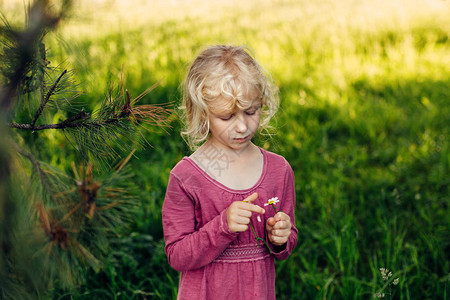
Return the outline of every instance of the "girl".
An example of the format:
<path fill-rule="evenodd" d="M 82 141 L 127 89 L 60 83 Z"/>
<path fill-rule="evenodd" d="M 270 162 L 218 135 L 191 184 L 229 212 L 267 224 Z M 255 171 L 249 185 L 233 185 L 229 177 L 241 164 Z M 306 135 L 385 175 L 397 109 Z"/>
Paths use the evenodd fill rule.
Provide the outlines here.
<path fill-rule="evenodd" d="M 277 96 L 271 83 L 253 57 L 242 47 L 219 45 L 204 50 L 193 62 L 184 83 L 183 109 L 186 120 L 186 130 L 182 133 L 192 148 L 204 142 L 191 156 L 183 158 L 171 171 L 162 212 L 166 254 L 170 265 L 181 273 L 177 299 L 275 299 L 275 279 L 274 258 L 286 260 L 297 243 L 297 230 L 294 225 L 295 190 L 293 170 L 284 158 L 254 145 L 251 140 L 258 129 L 266 125 L 277 109 Z"/>

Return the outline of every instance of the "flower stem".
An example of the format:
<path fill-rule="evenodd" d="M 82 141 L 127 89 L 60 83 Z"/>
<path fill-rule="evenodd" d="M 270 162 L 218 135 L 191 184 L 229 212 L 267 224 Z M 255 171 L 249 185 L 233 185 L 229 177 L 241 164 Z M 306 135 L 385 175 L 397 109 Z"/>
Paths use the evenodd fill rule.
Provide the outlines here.
<path fill-rule="evenodd" d="M 276 215 L 277 211 L 276 208 L 274 204 L 271 204 L 272 207 Z"/>
<path fill-rule="evenodd" d="M 255 230 L 251 221 L 250 222 L 250 226 L 252 230 L 256 240 L 258 244 L 259 247 L 259 241 L 262 241 L 264 243 L 268 250 L 270 254 L 272 254 L 272 250 L 271 249 L 267 243 L 263 238 L 261 238 L 257 235 Z"/>
<path fill-rule="evenodd" d="M 251 221 L 250 222 L 250 226 L 255 236 L 255 238 L 259 238 L 258 237 L 255 230 Z"/>

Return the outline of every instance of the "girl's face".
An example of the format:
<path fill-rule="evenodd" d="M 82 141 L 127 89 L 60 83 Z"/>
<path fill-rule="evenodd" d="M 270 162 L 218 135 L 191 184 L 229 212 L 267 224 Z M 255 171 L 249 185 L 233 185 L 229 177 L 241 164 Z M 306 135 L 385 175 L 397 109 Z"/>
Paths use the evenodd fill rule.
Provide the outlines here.
<path fill-rule="evenodd" d="M 241 150 L 249 145 L 260 124 L 261 108 L 261 99 L 259 93 L 255 90 L 254 90 L 246 95 L 246 102 L 250 103 L 249 107 L 245 109 L 241 109 L 237 107 L 233 110 L 220 109 L 221 107 L 225 108 L 230 100 L 222 99 L 224 98 L 217 99 L 213 105 L 215 109 L 210 109 L 210 140 L 217 146 L 235 150 Z"/>

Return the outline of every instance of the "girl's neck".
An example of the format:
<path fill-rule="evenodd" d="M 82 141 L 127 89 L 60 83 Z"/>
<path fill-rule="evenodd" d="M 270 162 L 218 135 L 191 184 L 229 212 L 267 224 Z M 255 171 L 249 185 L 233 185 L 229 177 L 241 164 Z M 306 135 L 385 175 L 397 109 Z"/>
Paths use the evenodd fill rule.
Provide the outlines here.
<path fill-rule="evenodd" d="M 263 154 L 257 146 L 250 142 L 245 148 L 237 149 L 227 149 L 208 140 L 189 157 L 210 176 L 222 184 L 229 188 L 239 190 L 247 189 L 255 185 L 263 172 Z"/>

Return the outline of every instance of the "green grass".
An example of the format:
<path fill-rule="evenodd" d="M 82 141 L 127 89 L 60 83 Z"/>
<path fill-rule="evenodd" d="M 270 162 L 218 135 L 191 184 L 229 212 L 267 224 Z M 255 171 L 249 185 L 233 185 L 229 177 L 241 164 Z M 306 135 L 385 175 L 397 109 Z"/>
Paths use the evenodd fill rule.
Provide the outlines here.
<path fill-rule="evenodd" d="M 449 1 L 280 1 L 249 2 L 245 4 L 215 2 L 205 7 L 179 3 L 180 7 L 169 4 L 139 2 L 105 11 L 106 5 L 84 2 L 75 10 L 73 19 L 61 28 L 60 37 L 48 40 L 53 63 L 65 63 L 77 71 L 76 77 L 85 93 L 81 98 L 94 107 L 105 91 L 108 80 L 119 81 L 119 73 L 124 69 L 127 89 L 135 96 L 163 77 L 163 84 L 143 100 L 149 103 L 179 102 L 180 92 L 178 88 L 189 62 L 203 46 L 216 43 L 246 44 L 253 49 L 257 58 L 272 75 L 280 89 L 281 107 L 274 123 L 276 134 L 272 138 L 258 137 L 256 143 L 286 157 L 293 167 L 296 177 L 298 244 L 289 260 L 277 262 L 277 299 L 368 299 L 378 292 L 386 293 L 385 298 L 402 299 L 446 299 L 449 280 L 449 207 L 450 41 Z M 133 162 L 136 172 L 136 182 L 141 188 L 142 204 L 129 236 L 119 240 L 104 269 L 98 274 L 87 272 L 88 283 L 66 296 L 61 289 L 56 292 L 64 299 L 112 299 L 175 298 L 179 274 L 168 266 L 163 250 L 161 208 L 170 169 L 188 152 L 179 135 L 180 125 L 175 121 L 168 133 L 148 133 L 153 147 L 139 153 Z M 379 270 L 383 266 L 394 273 L 389 282 L 383 281 Z M 49 136 L 49 144 L 65 145 L 63 137 Z M 55 158 L 52 163 L 64 166 L 66 162 Z M 390 285 L 394 278 L 399 278 L 399 285 Z"/>

